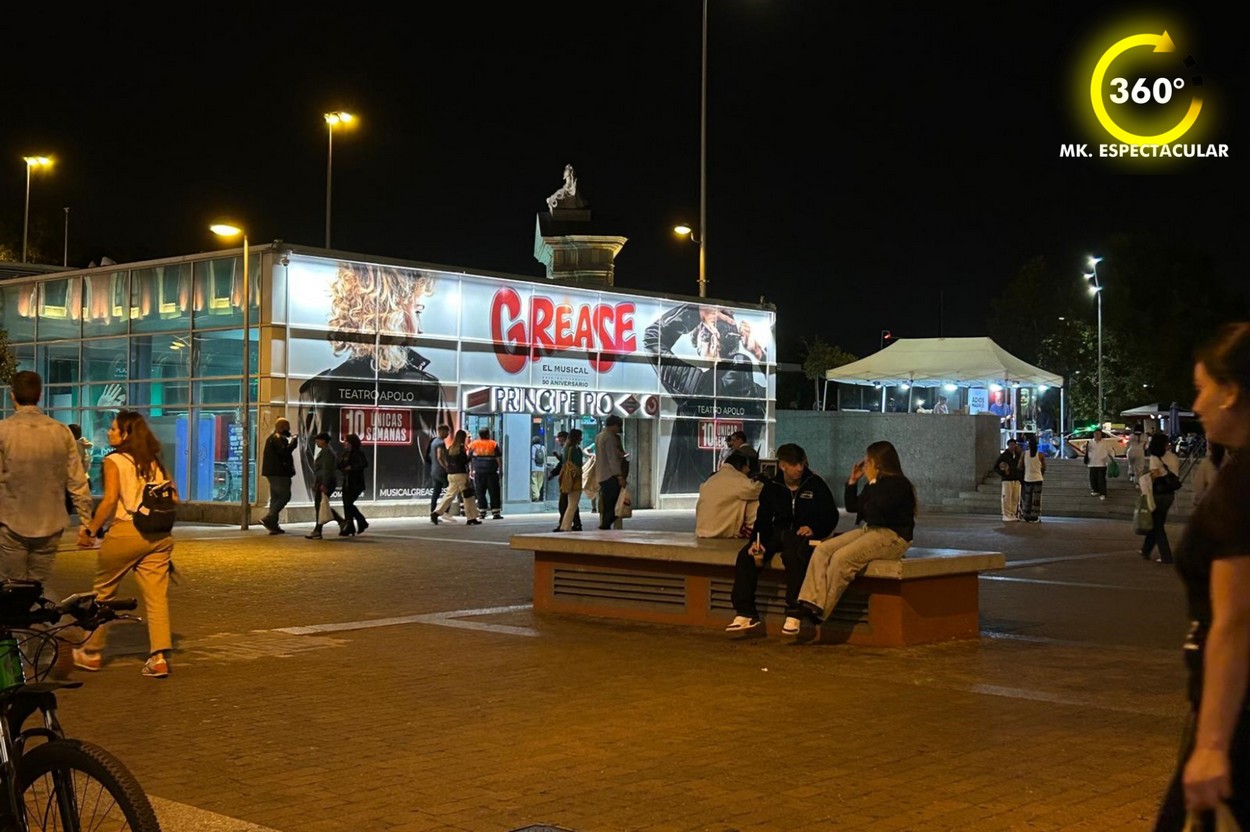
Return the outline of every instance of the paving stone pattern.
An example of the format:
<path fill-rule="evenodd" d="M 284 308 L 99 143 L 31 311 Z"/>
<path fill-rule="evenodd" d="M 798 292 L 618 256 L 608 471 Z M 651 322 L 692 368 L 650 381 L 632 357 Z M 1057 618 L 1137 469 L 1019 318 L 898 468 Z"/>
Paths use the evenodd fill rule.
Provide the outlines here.
<path fill-rule="evenodd" d="M 138 674 L 147 639 L 143 626 L 115 627 L 105 669 L 62 697 L 62 721 L 72 734 L 97 742 L 122 757 L 153 796 L 280 832 L 383 830 L 505 832 L 531 826 L 593 832 L 820 830 L 1147 830 L 1172 765 L 1184 710 L 1178 648 L 1184 625 L 1180 585 L 1168 569 L 1136 557 L 1137 540 L 1122 521 L 1065 519 L 1027 528 L 980 517 L 922 516 L 916 544 L 1006 551 L 1009 566 L 982 583 L 984 637 L 979 641 L 892 650 L 794 644 L 777 635 L 735 638 L 713 631 L 532 614 L 529 558 L 500 545 L 510 533 L 548 530 L 555 516 L 472 527 L 383 519 L 358 539 L 281 537 L 229 529 L 179 528 L 175 559 L 184 579 L 171 595 L 177 648 L 172 678 L 156 682 Z M 57 586 L 69 591 L 89 584 L 94 554 L 67 550 L 57 560 Z M 637 512 L 630 528 L 688 529 L 690 512 Z M 283 629 L 390 618 L 406 623 L 292 635 Z M 503 627 L 469 629 L 441 624 L 449 610 L 460 620 Z"/>

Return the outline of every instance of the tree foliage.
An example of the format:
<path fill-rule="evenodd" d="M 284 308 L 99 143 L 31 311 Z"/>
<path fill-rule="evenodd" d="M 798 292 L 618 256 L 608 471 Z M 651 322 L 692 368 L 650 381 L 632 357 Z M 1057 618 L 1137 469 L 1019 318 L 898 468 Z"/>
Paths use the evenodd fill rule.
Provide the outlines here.
<path fill-rule="evenodd" d="M 7 330 L 0 329 L 0 384 L 6 385 L 10 384 L 13 376 L 17 370 L 17 361 L 9 346 Z"/>
<path fill-rule="evenodd" d="M 828 344 L 818 334 L 810 342 L 806 339 L 802 339 L 805 355 L 802 367 L 807 378 L 813 381 L 816 400 L 819 404 L 821 383 L 825 379 L 827 370 L 857 361 L 857 357 L 836 345 Z"/>

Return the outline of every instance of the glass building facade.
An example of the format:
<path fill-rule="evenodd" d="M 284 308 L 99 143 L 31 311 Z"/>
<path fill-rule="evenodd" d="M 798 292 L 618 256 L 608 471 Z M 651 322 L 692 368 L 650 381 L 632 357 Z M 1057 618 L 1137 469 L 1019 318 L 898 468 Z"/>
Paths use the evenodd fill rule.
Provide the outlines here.
<path fill-rule="evenodd" d="M 461 272 L 408 263 L 346 259 L 331 252 L 276 244 L 251 248 L 247 365 L 245 373 L 242 252 L 222 252 L 0 281 L 0 320 L 19 365 L 44 377 L 44 410 L 63 423 L 77 423 L 94 446 L 90 475 L 97 494 L 109 423 L 120 408 L 141 411 L 159 438 L 186 501 L 238 504 L 242 498 L 243 402 L 251 402 L 251 498 L 268 498 L 259 470 L 260 448 L 277 418 L 285 415 L 300 438 L 293 505 L 311 503 L 312 435 L 325 430 L 336 452 L 347 433 L 360 435 L 371 464 L 363 500 L 413 504 L 413 515 L 429 511 L 429 443 L 439 424 L 488 431 L 503 446 L 502 507 L 512 514 L 553 509 L 559 496 L 548 474 L 557 457 L 556 432 L 579 427 L 587 447 L 610 414 L 623 416 L 634 504 L 639 507 L 691 506 L 699 485 L 724 456 L 724 436 L 741 429 L 764 456 L 771 452 L 775 419 L 775 315 L 769 307 L 711 305 L 695 300 Z"/>

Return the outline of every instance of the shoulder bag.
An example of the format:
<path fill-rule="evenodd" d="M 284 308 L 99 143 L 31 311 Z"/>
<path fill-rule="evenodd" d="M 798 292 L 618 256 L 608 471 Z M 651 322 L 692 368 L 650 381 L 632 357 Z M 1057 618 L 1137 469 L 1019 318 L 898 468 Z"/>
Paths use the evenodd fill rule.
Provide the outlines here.
<path fill-rule="evenodd" d="M 1170 469 L 1161 459 L 1166 475 L 1154 479 L 1152 485 L 1153 492 L 1157 494 L 1173 493 L 1179 490 L 1182 486 L 1182 480 L 1174 473 Z"/>

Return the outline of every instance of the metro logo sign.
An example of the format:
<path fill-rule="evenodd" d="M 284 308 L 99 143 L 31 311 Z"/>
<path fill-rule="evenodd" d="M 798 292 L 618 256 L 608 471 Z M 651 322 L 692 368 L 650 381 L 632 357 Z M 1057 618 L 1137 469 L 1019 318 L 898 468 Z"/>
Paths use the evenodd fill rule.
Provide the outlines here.
<path fill-rule="evenodd" d="M 557 303 L 549 297 L 534 295 L 527 309 L 516 289 L 508 287 L 495 291 L 490 308 L 491 336 L 503 349 L 495 353 L 502 368 L 511 375 L 521 372 L 529 362 L 549 353 L 572 349 L 589 351 L 588 361 L 598 372 L 607 372 L 616 361 L 618 356 L 633 353 L 638 347 L 633 321 L 637 306 L 633 302 L 585 304 Z"/>

